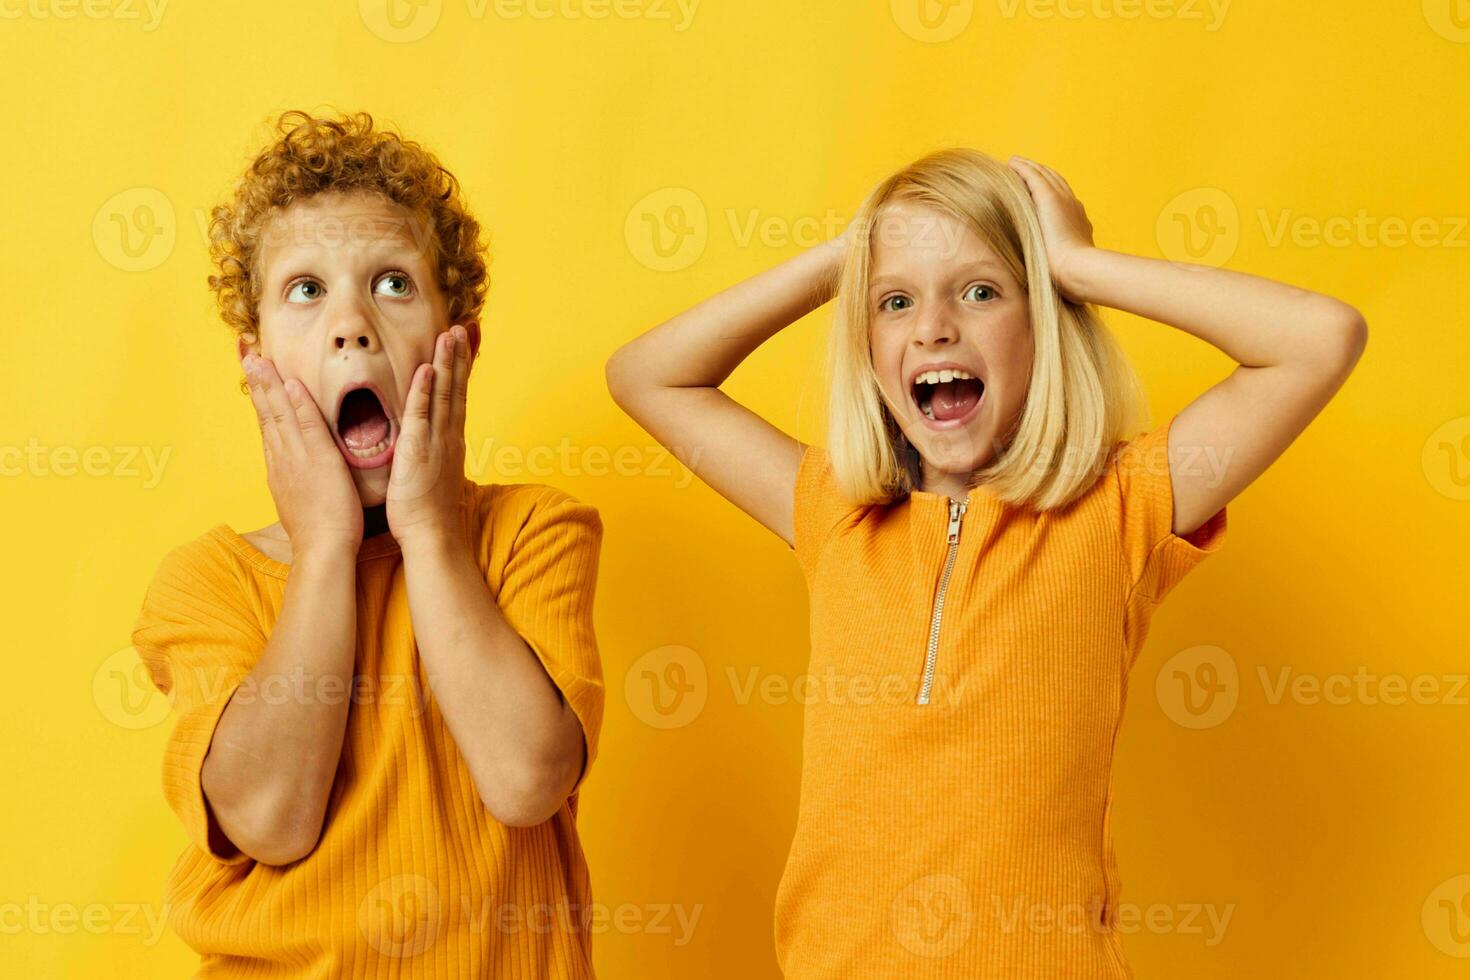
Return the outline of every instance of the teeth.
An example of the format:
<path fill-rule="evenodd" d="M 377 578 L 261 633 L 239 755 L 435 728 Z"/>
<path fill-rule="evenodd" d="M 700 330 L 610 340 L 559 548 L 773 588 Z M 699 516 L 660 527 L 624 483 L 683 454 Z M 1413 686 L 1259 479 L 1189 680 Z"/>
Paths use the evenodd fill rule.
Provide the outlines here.
<path fill-rule="evenodd" d="M 975 377 L 971 374 L 961 369 L 942 369 L 923 372 L 914 379 L 914 384 L 937 384 L 957 380 L 969 380 Z"/>
<path fill-rule="evenodd" d="M 390 420 L 388 434 L 379 443 L 372 447 L 365 449 L 358 449 L 343 445 L 348 453 L 358 458 L 372 458 L 385 451 L 393 439 L 393 427 Z"/>

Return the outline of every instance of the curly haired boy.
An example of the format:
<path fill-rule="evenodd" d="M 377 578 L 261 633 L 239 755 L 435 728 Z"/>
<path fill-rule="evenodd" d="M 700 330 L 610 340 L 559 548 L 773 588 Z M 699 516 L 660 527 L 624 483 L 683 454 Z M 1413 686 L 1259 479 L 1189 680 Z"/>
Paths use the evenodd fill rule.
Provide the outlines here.
<path fill-rule="evenodd" d="M 548 485 L 473 483 L 464 473 L 467 381 L 482 341 L 478 322 L 487 283 L 484 248 L 455 178 L 423 146 L 377 127 L 366 113 L 327 119 L 290 111 L 211 221 L 212 289 L 232 332 L 259 427 L 278 524 L 243 534 L 222 523 L 167 553 L 148 588 L 131 638 L 157 687 L 170 697 L 176 716 L 163 763 L 163 790 L 191 842 L 169 875 L 166 896 L 175 930 L 202 958 L 200 977 L 591 977 L 589 876 L 575 826 L 577 791 L 596 750 L 604 696 L 591 612 L 602 529 L 596 509 Z"/>

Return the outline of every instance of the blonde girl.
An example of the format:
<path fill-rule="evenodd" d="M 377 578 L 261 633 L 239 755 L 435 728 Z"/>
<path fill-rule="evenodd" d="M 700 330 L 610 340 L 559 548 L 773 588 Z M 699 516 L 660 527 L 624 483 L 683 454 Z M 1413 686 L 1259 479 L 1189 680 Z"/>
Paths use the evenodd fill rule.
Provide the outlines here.
<path fill-rule="evenodd" d="M 775 939 L 781 970 L 791 978 L 1129 978 L 1117 920 L 1120 885 L 1109 828 L 1112 760 L 1131 669 L 1157 606 L 1184 574 L 1224 543 L 1227 504 L 1278 458 L 1342 385 L 1365 347 L 1365 321 L 1353 307 L 1321 294 L 1236 272 L 1127 255 L 1097 247 L 1084 208 L 1060 174 L 1027 158 L 1001 163 L 973 150 L 948 150 L 925 157 L 886 179 L 866 198 L 847 233 L 716 295 L 623 346 L 607 364 L 608 385 L 617 403 L 720 493 L 791 545 L 809 583 L 811 671 L 843 694 L 806 705 L 799 818 L 776 901 Z M 836 294 L 826 448 L 803 444 L 729 398 L 719 385 L 763 342 Z M 1162 424 L 1130 439 L 1138 398 L 1131 371 L 1093 309 L 1108 306 L 1176 327 L 1221 349 L 1239 366 Z"/>

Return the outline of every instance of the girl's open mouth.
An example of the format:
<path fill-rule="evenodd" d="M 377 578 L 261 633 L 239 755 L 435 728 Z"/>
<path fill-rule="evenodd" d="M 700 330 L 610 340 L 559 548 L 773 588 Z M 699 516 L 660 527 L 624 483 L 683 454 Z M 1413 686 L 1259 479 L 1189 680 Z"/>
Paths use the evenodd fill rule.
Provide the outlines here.
<path fill-rule="evenodd" d="M 399 428 L 398 423 L 387 413 L 375 387 L 365 386 L 349 390 L 343 398 L 339 411 L 336 432 L 338 445 L 349 467 L 361 469 L 372 469 L 388 464 L 391 460 Z"/>
<path fill-rule="evenodd" d="M 932 428 L 947 429 L 965 425 L 976 415 L 982 403 L 985 385 L 982 380 L 961 369 L 943 369 L 921 372 L 911 385 L 911 396 L 926 424 Z"/>

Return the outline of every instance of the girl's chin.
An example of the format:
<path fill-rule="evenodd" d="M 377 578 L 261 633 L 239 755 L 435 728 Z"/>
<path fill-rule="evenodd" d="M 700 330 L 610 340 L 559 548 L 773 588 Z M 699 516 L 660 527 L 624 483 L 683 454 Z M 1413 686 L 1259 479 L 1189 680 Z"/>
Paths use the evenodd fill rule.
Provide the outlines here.
<path fill-rule="evenodd" d="M 948 429 L 941 431 L 926 431 L 914 434 L 920 438 L 914 444 L 927 464 L 946 472 L 969 472 L 978 468 L 986 456 L 983 441 L 980 434 L 968 426 Z"/>

